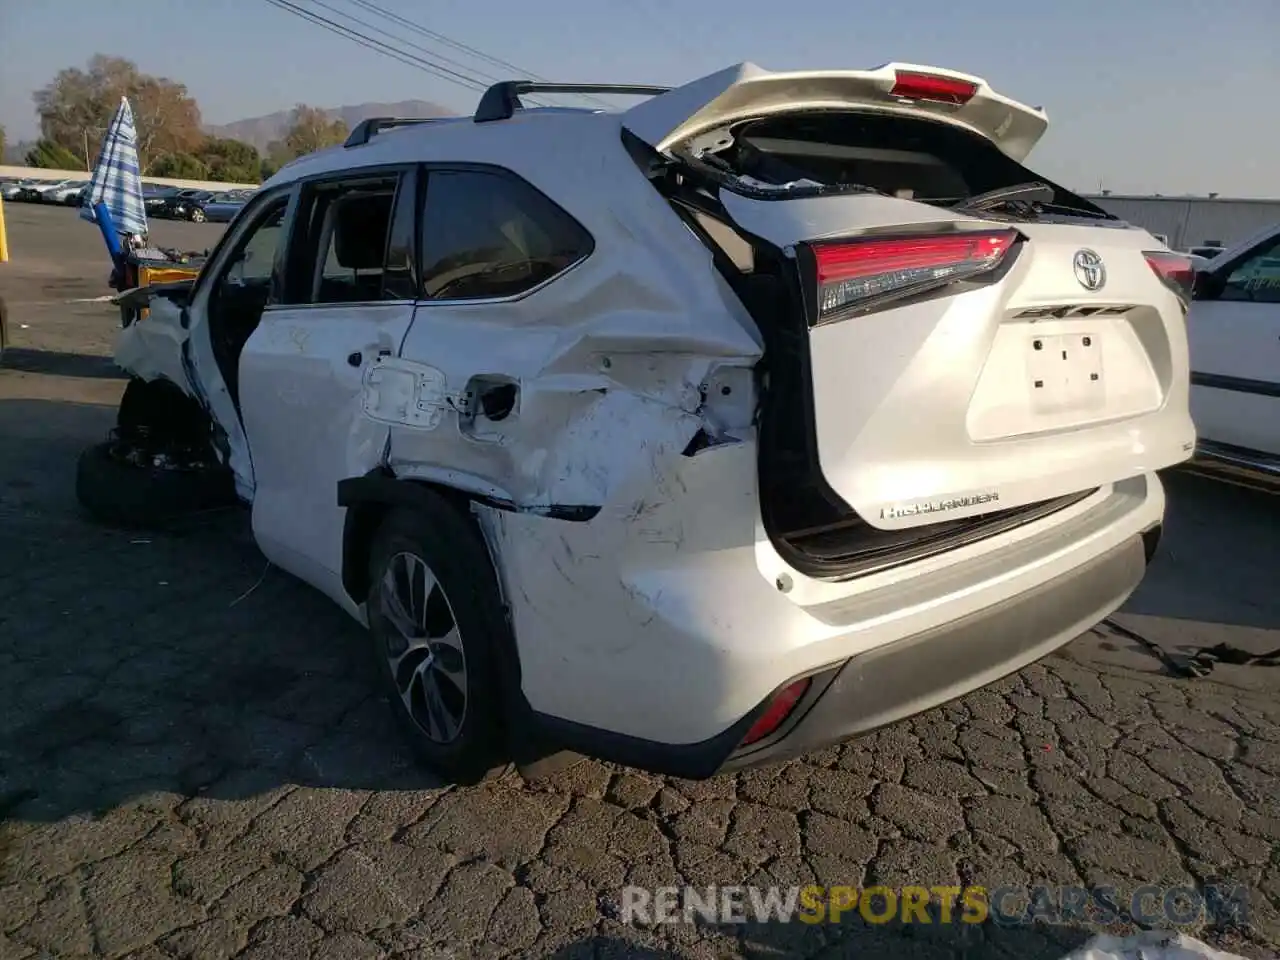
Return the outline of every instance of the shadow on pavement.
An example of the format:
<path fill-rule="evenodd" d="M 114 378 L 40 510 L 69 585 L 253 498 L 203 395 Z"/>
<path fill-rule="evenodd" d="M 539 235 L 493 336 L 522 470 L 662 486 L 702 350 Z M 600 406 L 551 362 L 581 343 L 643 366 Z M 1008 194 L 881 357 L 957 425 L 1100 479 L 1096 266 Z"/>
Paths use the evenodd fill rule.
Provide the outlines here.
<path fill-rule="evenodd" d="M 21 372 L 69 377 L 126 380 L 127 376 L 110 357 L 22 348 L 13 347 L 4 351 L 3 368 Z"/>
<path fill-rule="evenodd" d="M 104 811 L 143 795 L 157 792 L 241 800 L 292 784 L 373 789 L 426 789 L 441 785 L 404 752 L 387 706 L 377 699 L 364 632 L 327 598 L 267 564 L 251 541 L 242 509 L 194 519 L 159 534 L 106 529 L 83 518 L 74 497 L 75 460 L 82 448 L 100 439 L 113 420 L 110 407 L 0 398 L 0 658 L 0 817 L 45 822 L 76 813 Z"/>
<path fill-rule="evenodd" d="M 1221 641 L 1215 627 L 1268 631 L 1280 629 L 1280 592 L 1274 589 L 1276 570 L 1280 568 L 1280 540 L 1274 533 L 1280 521 L 1280 495 L 1174 470 L 1162 474 L 1167 496 L 1165 529 L 1159 550 L 1145 579 L 1122 613 L 1188 623 L 1180 637 L 1177 624 L 1169 624 L 1164 638 L 1151 637 L 1172 650 Z"/>

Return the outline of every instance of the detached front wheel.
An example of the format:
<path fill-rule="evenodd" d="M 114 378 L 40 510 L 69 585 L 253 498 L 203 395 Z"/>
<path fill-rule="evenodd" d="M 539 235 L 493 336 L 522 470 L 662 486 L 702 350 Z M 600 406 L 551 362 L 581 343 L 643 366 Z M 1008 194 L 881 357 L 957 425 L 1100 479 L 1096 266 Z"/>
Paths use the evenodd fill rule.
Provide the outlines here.
<path fill-rule="evenodd" d="M 475 783 L 505 768 L 501 691 L 497 657 L 513 647 L 488 553 L 470 520 L 444 498 L 425 491 L 422 509 L 391 511 L 376 536 L 370 558 L 368 616 L 376 670 L 392 709 L 416 754 L 429 767 L 456 783 Z"/>

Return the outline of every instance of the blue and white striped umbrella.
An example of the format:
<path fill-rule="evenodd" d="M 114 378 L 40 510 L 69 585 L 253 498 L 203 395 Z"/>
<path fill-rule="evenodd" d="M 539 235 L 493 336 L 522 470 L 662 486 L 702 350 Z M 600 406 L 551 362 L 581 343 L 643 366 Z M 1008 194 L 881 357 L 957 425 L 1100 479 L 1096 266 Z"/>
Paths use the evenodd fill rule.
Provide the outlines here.
<path fill-rule="evenodd" d="M 80 217 L 91 222 L 96 221 L 95 209 L 99 203 L 105 204 L 116 229 L 121 234 L 142 236 L 148 232 L 137 151 L 137 137 L 131 108 L 126 98 L 122 97 L 121 102 L 107 129 L 89 186 L 82 193 Z"/>

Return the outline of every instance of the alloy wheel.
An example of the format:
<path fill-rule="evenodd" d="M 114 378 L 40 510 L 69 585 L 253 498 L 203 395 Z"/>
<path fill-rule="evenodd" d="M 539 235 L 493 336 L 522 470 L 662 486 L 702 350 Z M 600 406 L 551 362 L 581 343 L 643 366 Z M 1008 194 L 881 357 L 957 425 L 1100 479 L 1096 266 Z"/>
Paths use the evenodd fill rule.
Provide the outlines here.
<path fill-rule="evenodd" d="M 423 560 L 414 554 L 402 551 L 391 558 L 380 584 L 381 608 L 391 628 L 387 633 L 385 655 L 391 676 L 405 708 L 417 727 L 433 742 L 446 745 L 457 739 L 465 721 L 468 702 L 466 660 L 462 638 L 451 606 L 439 582 Z"/>

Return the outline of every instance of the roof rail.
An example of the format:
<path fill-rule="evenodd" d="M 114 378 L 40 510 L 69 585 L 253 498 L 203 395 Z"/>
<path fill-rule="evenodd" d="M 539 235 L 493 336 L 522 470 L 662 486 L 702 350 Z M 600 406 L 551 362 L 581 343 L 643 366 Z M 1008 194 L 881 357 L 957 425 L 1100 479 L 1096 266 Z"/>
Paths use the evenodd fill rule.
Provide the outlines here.
<path fill-rule="evenodd" d="M 567 94 L 612 94 L 646 96 L 655 96 L 668 92 L 670 87 L 620 84 L 580 84 L 546 83 L 527 81 L 503 81 L 490 86 L 483 95 L 474 115 L 474 122 L 479 123 L 510 119 L 518 109 L 524 109 L 519 96 L 532 93 Z"/>
<path fill-rule="evenodd" d="M 386 129 L 397 127 L 431 122 L 437 118 L 416 118 L 374 117 L 359 122 L 351 131 L 344 144 L 344 148 L 349 148 L 366 144 L 378 133 Z"/>

